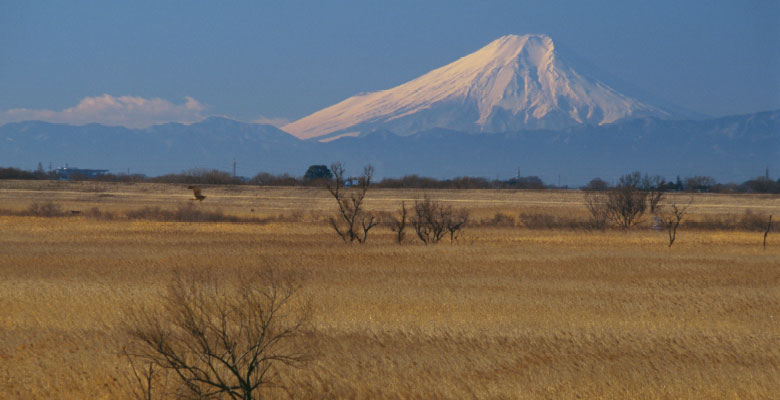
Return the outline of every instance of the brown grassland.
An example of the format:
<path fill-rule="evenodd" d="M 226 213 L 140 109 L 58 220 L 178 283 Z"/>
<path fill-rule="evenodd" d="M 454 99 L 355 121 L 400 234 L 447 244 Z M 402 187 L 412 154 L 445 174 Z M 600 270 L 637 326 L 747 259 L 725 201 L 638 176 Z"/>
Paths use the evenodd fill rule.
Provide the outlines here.
<path fill-rule="evenodd" d="M 376 211 L 391 211 L 424 195 L 470 210 L 472 222 L 488 221 L 499 212 L 517 219 L 515 224 L 472 223 L 455 244 L 422 245 L 409 231 L 406 244 L 397 245 L 388 226 L 377 226 L 364 245 L 342 243 L 324 220 L 335 211 L 335 203 L 322 188 L 205 187 L 206 200 L 195 205 L 184 185 L 0 181 L 0 318 L 0 398 L 128 398 L 128 363 L 118 354 L 128 338 L 122 327 L 123 309 L 153 301 L 176 270 L 242 270 L 268 266 L 296 272 L 305 277 L 304 293 L 313 301 L 316 357 L 305 368 L 285 372 L 289 395 L 304 398 L 776 398 L 780 392 L 780 233 L 769 233 L 766 251 L 761 247 L 763 232 L 743 230 L 693 229 L 682 226 L 674 246 L 668 249 L 665 233 L 652 231 L 646 223 L 633 230 L 531 229 L 522 225 L 524 213 L 586 219 L 581 193 L 573 191 L 411 190 L 375 190 L 368 193 L 367 207 Z M 698 194 L 687 218 L 697 220 L 726 215 L 780 215 L 779 196 Z M 246 218 L 248 222 L 184 222 L 121 218 L 125 212 L 151 206 L 169 210 L 191 202 L 195 208 Z M 49 202 L 59 205 L 66 215 L 58 217 L 21 215 L 33 202 Z M 95 208 L 116 218 L 96 218 L 87 212 Z"/>

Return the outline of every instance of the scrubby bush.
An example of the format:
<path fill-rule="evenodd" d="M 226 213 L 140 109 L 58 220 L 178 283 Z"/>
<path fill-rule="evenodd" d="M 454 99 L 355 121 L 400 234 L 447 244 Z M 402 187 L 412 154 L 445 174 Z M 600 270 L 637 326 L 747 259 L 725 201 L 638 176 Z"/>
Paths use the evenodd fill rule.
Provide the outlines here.
<path fill-rule="evenodd" d="M 405 230 L 407 225 L 408 219 L 408 210 L 406 206 L 405 202 L 401 202 L 401 207 L 396 216 L 391 215 L 387 217 L 391 223 L 391 229 L 396 235 L 396 242 L 400 244 L 402 243 L 405 236 Z"/>
<path fill-rule="evenodd" d="M 607 222 L 609 218 L 609 213 L 607 205 L 607 197 L 605 194 L 594 192 L 586 192 L 584 200 L 590 216 L 589 224 L 591 229 L 605 230 L 607 226 Z"/>
<path fill-rule="evenodd" d="M 633 173 L 621 176 L 618 184 L 613 189 L 608 192 L 606 200 L 606 209 L 608 217 L 619 227 L 627 230 L 639 222 L 647 207 L 647 201 L 649 192 L 640 188 L 641 180 L 641 176 L 639 172 Z"/>
<path fill-rule="evenodd" d="M 129 363 L 134 379 L 129 380 L 131 389 L 137 397 L 147 399 L 160 397 L 253 399 L 279 396 L 278 391 L 285 383 L 280 372 L 286 368 L 301 368 L 312 358 L 308 338 L 311 327 L 311 305 L 300 296 L 301 280 L 292 276 L 284 276 L 271 268 L 255 271 L 242 270 L 226 280 L 226 272 L 178 273 L 166 290 L 152 306 L 131 309 L 126 312 L 124 326 L 130 340 L 122 351 Z"/>
<path fill-rule="evenodd" d="M 412 217 L 411 215 L 410 222 L 418 238 L 426 244 L 433 244 L 438 243 L 445 234 L 449 234 L 451 242 L 457 239 L 468 221 L 469 217 L 468 211 L 464 209 L 455 209 L 449 205 L 445 205 L 440 202 L 432 200 L 426 196 L 423 200 L 415 202 Z"/>

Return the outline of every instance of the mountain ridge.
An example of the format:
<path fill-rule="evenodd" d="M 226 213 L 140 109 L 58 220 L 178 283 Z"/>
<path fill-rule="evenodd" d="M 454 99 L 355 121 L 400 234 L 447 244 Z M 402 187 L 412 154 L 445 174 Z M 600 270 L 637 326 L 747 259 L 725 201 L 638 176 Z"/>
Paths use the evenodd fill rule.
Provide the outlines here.
<path fill-rule="evenodd" d="M 495 133 L 462 132 L 443 128 L 432 128 L 407 136 L 399 136 L 388 130 L 378 129 L 357 137 L 347 137 L 326 143 L 315 140 L 301 140 L 272 126 L 215 118 L 192 124 L 169 123 L 141 129 L 134 129 L 93 124 L 77 126 L 37 121 L 10 123 L 0 126 L 0 165 L 34 169 L 38 163 L 110 170 L 115 173 L 131 172 L 158 175 L 193 168 L 214 168 L 226 171 L 231 170 L 233 158 L 237 160 L 239 175 L 252 176 L 258 172 L 302 174 L 307 166 L 342 161 L 350 168 L 358 168 L 370 162 L 376 167 L 378 178 L 416 174 L 444 178 L 459 176 L 513 176 L 519 167 L 525 175 L 537 175 L 547 182 L 555 182 L 559 174 L 563 176 L 563 183 L 583 184 L 595 176 L 607 178 L 635 170 L 672 177 L 676 176 L 710 175 L 721 181 L 742 181 L 763 173 L 767 166 L 772 171 L 780 171 L 780 110 L 703 120 L 671 120 L 656 118 L 624 120 L 600 126 L 582 125 L 559 130 L 525 130 Z"/>
<path fill-rule="evenodd" d="M 356 131 L 385 128 L 403 136 L 435 127 L 478 132 L 497 132 L 525 129 L 559 129 L 579 125 L 601 125 L 629 117 L 659 116 L 668 118 L 669 112 L 623 95 L 599 81 L 581 76 L 558 55 L 551 37 L 543 34 L 528 35 L 507 35 L 493 41 L 480 49 L 453 62 L 393 88 L 354 96 L 286 125 L 282 129 L 302 139 L 326 138 Z"/>

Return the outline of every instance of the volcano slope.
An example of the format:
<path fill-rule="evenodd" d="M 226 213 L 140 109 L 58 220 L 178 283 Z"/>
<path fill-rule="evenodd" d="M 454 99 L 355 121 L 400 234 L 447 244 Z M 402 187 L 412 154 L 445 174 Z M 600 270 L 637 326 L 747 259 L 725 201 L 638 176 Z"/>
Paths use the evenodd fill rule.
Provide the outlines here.
<path fill-rule="evenodd" d="M 402 136 L 437 128 L 466 132 L 509 132 L 528 129 L 560 129 L 575 126 L 591 126 L 607 124 L 618 120 L 653 116 L 663 118 L 672 116 L 669 112 L 624 95 L 601 82 L 578 72 L 557 50 L 552 39 L 544 34 L 507 35 L 493 41 L 482 48 L 449 64 L 429 72 L 413 80 L 390 89 L 357 95 L 286 125 L 282 129 L 302 139 L 318 138 L 323 139 L 376 130 L 388 130 Z"/>

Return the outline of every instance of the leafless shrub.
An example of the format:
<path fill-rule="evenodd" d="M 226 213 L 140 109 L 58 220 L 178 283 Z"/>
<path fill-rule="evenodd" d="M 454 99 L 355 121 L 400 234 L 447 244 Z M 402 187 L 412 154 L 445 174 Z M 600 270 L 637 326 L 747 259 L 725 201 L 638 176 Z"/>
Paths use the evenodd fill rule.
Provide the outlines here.
<path fill-rule="evenodd" d="M 669 244 L 671 248 L 676 238 L 676 234 L 682 220 L 685 215 L 687 210 L 693 202 L 693 197 L 691 197 L 685 205 L 678 205 L 676 198 L 672 198 L 671 203 L 667 206 L 657 206 L 655 216 L 661 223 L 668 234 Z"/>
<path fill-rule="evenodd" d="M 391 224 L 391 230 L 396 233 L 396 239 L 397 243 L 401 244 L 404 238 L 405 234 L 405 229 L 407 224 L 408 216 L 408 211 L 405 205 L 405 201 L 401 203 L 401 208 L 396 216 L 390 216 Z"/>
<path fill-rule="evenodd" d="M 171 387 L 171 372 L 167 369 L 161 368 L 151 361 L 141 360 L 134 354 L 129 352 L 125 346 L 119 354 L 127 360 L 131 375 L 126 377 L 128 390 L 134 399 L 145 400 L 161 399 L 178 394 L 178 397 L 186 397 L 180 390 L 177 394 Z"/>
<path fill-rule="evenodd" d="M 645 175 L 642 179 L 640 190 L 647 192 L 647 199 L 650 213 L 654 214 L 656 213 L 656 209 L 665 195 L 664 190 L 666 183 L 665 179 L 659 175 L 652 176 Z"/>
<path fill-rule="evenodd" d="M 590 216 L 590 226 L 592 229 L 605 230 L 609 216 L 609 211 L 607 205 L 607 198 L 605 194 L 590 192 L 586 192 L 584 200 L 586 208 L 588 209 Z"/>
<path fill-rule="evenodd" d="M 467 210 L 463 209 L 458 209 L 452 211 L 451 215 L 445 220 L 445 227 L 449 233 L 451 242 L 457 240 L 462 232 L 462 228 L 468 223 L 469 219 L 469 215 Z"/>
<path fill-rule="evenodd" d="M 607 194 L 606 204 L 608 217 L 619 227 L 623 229 L 629 229 L 634 225 L 639 222 L 647 207 L 647 200 L 649 192 L 640 189 L 640 185 L 641 175 L 637 172 L 620 177 L 619 183 L 611 190 Z"/>
<path fill-rule="evenodd" d="M 647 192 L 648 204 L 650 213 L 654 214 L 664 196 L 664 192 L 661 191 L 654 190 Z"/>
<path fill-rule="evenodd" d="M 439 242 L 445 233 L 449 233 L 451 241 L 456 240 L 467 222 L 469 217 L 467 210 L 454 210 L 451 206 L 442 204 L 441 202 L 433 201 L 426 196 L 423 200 L 415 202 L 414 209 L 414 213 L 411 218 L 410 222 L 418 238 L 426 244 Z"/>
<path fill-rule="evenodd" d="M 426 244 L 438 242 L 441 238 L 445 231 L 444 219 L 442 215 L 444 212 L 442 203 L 432 201 L 427 195 L 422 201 L 415 201 L 414 212 L 415 212 L 410 221 L 418 238 Z"/>
<path fill-rule="evenodd" d="M 283 369 L 303 367 L 311 358 L 305 337 L 310 328 L 311 306 L 299 296 L 301 285 L 299 280 L 270 269 L 250 273 L 242 272 L 228 282 L 224 277 L 224 270 L 217 274 L 209 272 L 188 276 L 178 273 L 155 307 L 137 308 L 127 312 L 125 328 L 131 340 L 123 352 L 132 366 L 136 393 L 142 398 L 166 397 L 253 399 L 285 387 L 282 377 Z M 172 385 L 173 394 L 162 382 L 164 377 L 176 380 L 179 385 Z"/>
<path fill-rule="evenodd" d="M 356 189 L 346 189 L 346 184 L 343 165 L 339 162 L 332 164 L 330 168 L 333 174 L 333 179 L 328 183 L 327 188 L 329 192 L 338 203 L 339 213 L 335 218 L 331 217 L 329 221 L 332 227 L 344 242 L 353 242 L 364 243 L 367 239 L 368 232 L 379 223 L 373 214 L 366 213 L 363 209 L 363 202 L 370 185 L 374 170 L 373 166 L 368 165 L 364 168 L 363 175 L 358 178 L 358 184 Z"/>
<path fill-rule="evenodd" d="M 26 213 L 27 215 L 43 217 L 55 217 L 62 216 L 66 214 L 62 209 L 60 205 L 50 201 L 46 201 L 48 202 L 38 203 L 36 202 L 31 204 L 28 208 Z"/>

